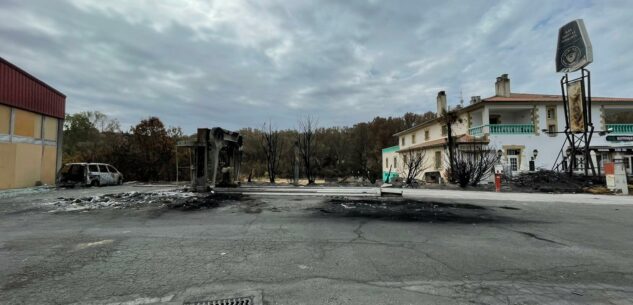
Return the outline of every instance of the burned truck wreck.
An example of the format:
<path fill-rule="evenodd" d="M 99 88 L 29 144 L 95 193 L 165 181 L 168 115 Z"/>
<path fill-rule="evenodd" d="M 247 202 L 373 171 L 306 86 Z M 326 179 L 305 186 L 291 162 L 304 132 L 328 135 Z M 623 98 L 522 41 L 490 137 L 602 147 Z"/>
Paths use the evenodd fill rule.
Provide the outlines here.
<path fill-rule="evenodd" d="M 179 141 L 176 146 L 190 149 L 192 157 L 191 168 L 191 190 L 197 192 L 207 192 L 212 190 L 216 185 L 216 179 L 221 174 L 221 180 L 217 185 L 226 186 L 234 186 L 239 184 L 239 175 L 242 156 L 242 147 L 243 143 L 242 136 L 238 133 L 216 127 L 211 129 L 207 128 L 199 128 L 197 131 L 196 139 L 192 141 Z"/>

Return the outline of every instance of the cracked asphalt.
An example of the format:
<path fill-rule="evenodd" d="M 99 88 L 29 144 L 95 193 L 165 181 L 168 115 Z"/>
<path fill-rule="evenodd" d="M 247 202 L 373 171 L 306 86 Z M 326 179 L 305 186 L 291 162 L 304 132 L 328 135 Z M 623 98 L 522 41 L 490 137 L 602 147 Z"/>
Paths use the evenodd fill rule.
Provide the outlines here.
<path fill-rule="evenodd" d="M 162 206 L 63 212 L 54 212 L 46 203 L 60 197 L 75 197 L 131 191 L 150 192 L 169 187 L 109 187 L 53 191 L 0 199 L 0 304 L 181 304 L 186 300 L 205 300 L 221 295 L 261 294 L 264 304 L 633 304 L 633 205 L 531 202 L 529 196 L 506 202 L 468 199 L 435 199 L 431 202 L 392 198 L 339 198 L 291 195 L 281 196 L 249 195 L 223 202 L 217 207 L 183 211 Z"/>

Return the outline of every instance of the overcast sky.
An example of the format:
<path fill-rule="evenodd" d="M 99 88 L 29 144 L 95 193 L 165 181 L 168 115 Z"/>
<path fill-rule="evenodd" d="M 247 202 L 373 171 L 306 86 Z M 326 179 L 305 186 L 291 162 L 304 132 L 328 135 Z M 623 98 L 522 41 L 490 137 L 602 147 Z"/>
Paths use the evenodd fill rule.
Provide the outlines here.
<path fill-rule="evenodd" d="M 633 97 L 633 4 L 629 1 L 419 1 L 280 1 L 109 0 L 0 0 L 0 56 L 30 72 L 67 95 L 67 112 L 97 110 L 119 119 L 126 128 L 148 116 L 158 116 L 168 126 L 180 126 L 188 133 L 199 127 L 221 126 L 227 128 L 258 127 L 270 119 L 280 128 L 294 128 L 298 118 L 309 114 L 318 118 L 320 126 L 349 125 L 378 116 L 399 116 L 406 112 L 422 112 L 435 109 L 435 95 L 440 90 L 447 90 L 450 105 L 458 105 L 461 91 L 466 103 L 472 95 L 493 96 L 495 78 L 504 72 L 510 75 L 513 92 L 558 93 L 560 75 L 555 73 L 554 58 L 557 30 L 563 23 L 583 17 L 593 44 L 595 62 L 590 65 L 594 95 Z"/>

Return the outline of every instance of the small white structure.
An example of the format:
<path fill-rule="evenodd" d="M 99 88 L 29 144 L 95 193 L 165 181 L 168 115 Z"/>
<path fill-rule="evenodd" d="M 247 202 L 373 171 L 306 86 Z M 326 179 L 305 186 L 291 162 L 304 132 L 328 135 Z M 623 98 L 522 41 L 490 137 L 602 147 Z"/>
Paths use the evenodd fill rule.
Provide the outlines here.
<path fill-rule="evenodd" d="M 626 171 L 625 164 L 620 154 L 616 154 L 613 162 L 605 163 L 605 172 L 607 188 L 617 193 L 628 195 L 628 187 Z"/>
<path fill-rule="evenodd" d="M 495 82 L 495 96 L 483 99 L 479 97 L 472 97 L 469 105 L 457 110 L 458 120 L 452 127 L 457 144 L 474 142 L 487 144 L 501 154 L 501 162 L 506 169 L 506 174 L 517 174 L 523 171 L 529 171 L 532 160 L 534 169 L 553 169 L 564 160 L 566 165 L 571 163 L 564 147 L 565 139 L 565 115 L 561 95 L 552 95 L 511 92 L 510 80 L 507 74 L 502 74 Z M 591 143 L 591 156 L 598 175 L 604 175 L 603 163 L 612 161 L 616 153 L 621 154 L 626 175 L 632 177 L 633 150 L 633 98 L 592 97 L 591 116 L 595 129 Z M 396 153 L 400 155 L 412 150 L 423 150 L 428 163 L 427 168 L 417 179 L 424 179 L 431 174 L 443 174 L 447 136 L 447 129 L 440 119 L 433 119 L 395 134 L 400 145 Z M 445 93 L 440 91 L 437 102 L 439 114 L 446 106 Z M 579 172 L 584 172 L 583 168 L 574 168 Z M 576 162 L 577 166 L 582 166 L 583 162 Z M 383 153 L 383 163 L 386 160 Z"/>

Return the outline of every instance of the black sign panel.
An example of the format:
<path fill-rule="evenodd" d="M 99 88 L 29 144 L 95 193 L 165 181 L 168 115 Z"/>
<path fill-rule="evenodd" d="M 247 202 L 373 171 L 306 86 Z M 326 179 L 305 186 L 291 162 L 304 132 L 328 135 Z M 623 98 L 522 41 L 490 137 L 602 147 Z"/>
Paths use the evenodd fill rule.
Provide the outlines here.
<path fill-rule="evenodd" d="M 617 141 L 615 142 L 624 141 L 633 141 L 633 135 L 608 135 L 606 138 L 607 141 Z"/>
<path fill-rule="evenodd" d="M 582 19 L 577 19 L 565 25 L 559 29 L 558 42 L 556 56 L 556 71 L 566 73 L 576 71 L 586 66 L 593 61 L 592 47 Z"/>

